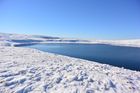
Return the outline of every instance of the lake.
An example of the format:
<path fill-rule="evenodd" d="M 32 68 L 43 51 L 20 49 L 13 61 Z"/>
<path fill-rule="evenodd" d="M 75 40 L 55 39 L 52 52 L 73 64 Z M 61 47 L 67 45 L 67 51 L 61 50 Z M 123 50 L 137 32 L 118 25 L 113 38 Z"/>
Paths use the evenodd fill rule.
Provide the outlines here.
<path fill-rule="evenodd" d="M 140 48 L 132 47 L 115 46 L 102 44 L 34 44 L 36 45 L 20 46 L 22 47 L 26 47 L 38 49 L 47 52 L 54 53 L 68 56 L 78 58 L 84 59 L 92 61 L 96 61 L 100 63 L 109 64 L 114 66 L 123 67 L 128 69 L 140 71 Z"/>

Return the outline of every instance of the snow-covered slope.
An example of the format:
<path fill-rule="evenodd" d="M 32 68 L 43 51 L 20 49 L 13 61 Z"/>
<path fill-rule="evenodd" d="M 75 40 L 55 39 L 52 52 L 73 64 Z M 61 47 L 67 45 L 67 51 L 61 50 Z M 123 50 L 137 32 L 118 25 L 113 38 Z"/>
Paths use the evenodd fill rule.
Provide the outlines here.
<path fill-rule="evenodd" d="M 67 57 L 59 55 L 42 52 L 34 49 L 23 48 L 9 47 L 0 47 L 0 93 L 140 93 L 140 72 L 133 71 L 115 67 L 107 65 L 79 59 Z"/>

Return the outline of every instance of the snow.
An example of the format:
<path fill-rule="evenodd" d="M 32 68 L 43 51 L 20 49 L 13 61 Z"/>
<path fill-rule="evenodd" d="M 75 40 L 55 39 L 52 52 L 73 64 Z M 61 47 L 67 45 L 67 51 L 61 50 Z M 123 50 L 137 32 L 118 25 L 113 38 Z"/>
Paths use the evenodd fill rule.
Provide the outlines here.
<path fill-rule="evenodd" d="M 140 47 L 140 39 L 131 39 L 127 40 L 91 40 L 91 43 L 104 44 L 106 44 L 118 46 L 122 46 L 135 47 Z"/>
<path fill-rule="evenodd" d="M 124 40 L 83 40 L 79 39 L 67 38 L 51 37 L 49 36 L 33 35 L 16 34 L 10 34 L 4 33 L 0 33 L 0 45 L 3 46 L 1 45 L 6 46 L 4 45 L 9 46 L 13 46 L 24 45 L 31 44 L 44 43 L 42 44 L 51 43 L 75 43 L 90 44 L 106 44 L 120 46 L 138 47 L 140 47 L 140 39 L 136 39 Z M 17 40 L 21 41 L 19 40 L 28 41 L 26 42 L 15 42 L 13 41 Z M 28 42 L 29 41 L 33 41 L 32 42 Z"/>
<path fill-rule="evenodd" d="M 14 46 L 25 45 L 30 44 L 45 43 L 43 44 L 48 43 L 86 43 L 87 41 L 88 40 L 73 39 L 62 38 L 56 37 L 47 36 L 35 35 L 31 35 L 17 34 L 0 33 L 0 45 L 4 45 L 5 43 L 9 45 L 10 46 Z"/>
<path fill-rule="evenodd" d="M 22 48 L 14 47 L 16 45 L 28 44 L 41 43 L 73 43 L 96 44 L 108 44 L 112 45 L 123 46 L 140 47 L 140 39 L 128 40 L 87 40 L 73 39 L 44 36 L 29 35 L 11 34 L 0 33 L 0 93 L 140 93 L 140 72 L 136 71 L 129 70 L 112 66 L 91 61 L 68 57 L 50 53 L 43 52 L 38 50 L 26 48 Z M 21 41 L 23 42 L 18 42 Z"/>
<path fill-rule="evenodd" d="M 43 52 L 35 49 L 23 48 L 11 47 L 1 46 L 0 49 L 0 93 L 140 93 L 140 72 L 125 69 L 111 66 L 110 65 L 102 64 L 95 62 L 85 60 L 74 58 L 58 55 L 50 53 Z"/>

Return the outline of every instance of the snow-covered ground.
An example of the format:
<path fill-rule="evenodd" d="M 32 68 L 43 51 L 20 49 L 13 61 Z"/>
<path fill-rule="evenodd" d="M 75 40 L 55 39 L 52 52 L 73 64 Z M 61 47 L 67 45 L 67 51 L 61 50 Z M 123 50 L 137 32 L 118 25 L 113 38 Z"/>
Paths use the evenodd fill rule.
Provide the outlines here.
<path fill-rule="evenodd" d="M 107 65 L 80 59 L 72 58 L 64 56 L 48 53 L 33 49 L 26 48 L 6 47 L 1 46 L 0 49 L 0 93 L 140 93 L 140 72 L 133 71 Z"/>

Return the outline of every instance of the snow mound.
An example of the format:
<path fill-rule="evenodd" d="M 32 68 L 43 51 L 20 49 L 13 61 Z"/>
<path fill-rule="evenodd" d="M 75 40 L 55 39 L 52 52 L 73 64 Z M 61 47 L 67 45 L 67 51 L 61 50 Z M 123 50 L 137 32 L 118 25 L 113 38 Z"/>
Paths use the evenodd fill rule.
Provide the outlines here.
<path fill-rule="evenodd" d="M 94 62 L 73 58 L 68 57 L 54 54 L 42 52 L 38 50 L 26 48 L 6 47 L 0 47 L 0 93 L 140 93 L 140 72 L 133 71 L 111 66 L 105 64 L 101 64 Z"/>

